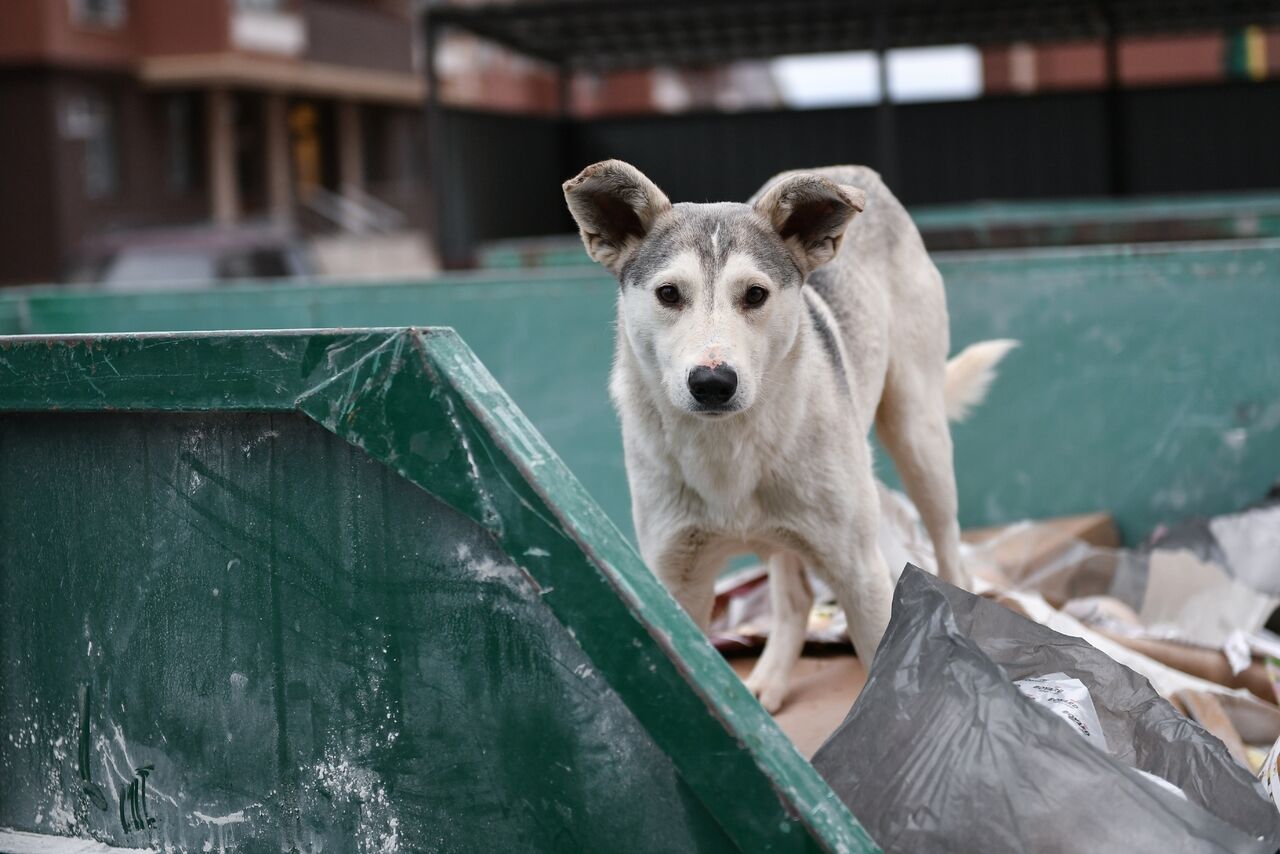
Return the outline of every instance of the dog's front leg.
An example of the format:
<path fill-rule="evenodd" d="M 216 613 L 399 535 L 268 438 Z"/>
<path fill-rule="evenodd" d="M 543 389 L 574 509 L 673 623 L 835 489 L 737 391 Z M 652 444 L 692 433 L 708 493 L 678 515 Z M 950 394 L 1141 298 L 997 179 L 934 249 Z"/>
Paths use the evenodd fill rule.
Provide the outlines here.
<path fill-rule="evenodd" d="M 771 627 L 765 649 L 746 681 L 746 686 L 770 713 L 778 712 L 785 700 L 793 670 L 802 653 L 809 615 L 815 598 L 799 557 L 789 552 L 778 552 L 770 560 L 769 582 L 772 617 Z"/>
<path fill-rule="evenodd" d="M 887 628 L 891 615 L 893 587 L 888 566 L 877 544 L 873 543 L 862 550 L 856 559 L 859 567 L 852 582 L 842 587 L 833 585 L 848 622 L 848 630 L 862 665 L 868 669 Z"/>
<path fill-rule="evenodd" d="M 715 580 L 727 557 L 702 531 L 686 529 L 669 536 L 641 537 L 641 551 L 647 563 L 658 578 L 704 633 L 708 630 L 714 603 L 714 586 Z"/>
<path fill-rule="evenodd" d="M 864 511 L 851 521 L 843 536 L 819 549 L 811 568 L 815 574 L 830 586 L 846 616 L 850 636 L 863 666 L 868 668 L 888 625 L 891 613 L 893 589 L 892 579 L 875 534 L 878 518 L 878 505 L 875 501 L 875 493 L 870 491 L 863 505 Z"/>

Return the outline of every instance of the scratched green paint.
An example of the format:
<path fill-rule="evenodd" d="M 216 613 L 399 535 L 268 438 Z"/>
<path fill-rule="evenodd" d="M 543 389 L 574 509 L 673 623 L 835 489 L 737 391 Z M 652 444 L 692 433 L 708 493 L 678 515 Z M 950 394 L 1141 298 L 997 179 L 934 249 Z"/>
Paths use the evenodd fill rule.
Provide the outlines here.
<path fill-rule="evenodd" d="M 993 336 L 1019 338 L 1024 346 L 1008 358 L 986 404 L 954 431 L 962 523 L 972 526 L 1100 509 L 1114 512 L 1128 540 L 1139 541 L 1159 523 L 1237 509 L 1262 495 L 1280 471 L 1280 351 L 1273 343 L 1280 322 L 1280 240 L 1169 246 L 1123 247 L 938 255 L 947 282 L 954 348 Z M 34 289 L 0 297 L 0 324 L 9 316 L 12 331 L 65 332 L 436 323 L 456 327 L 614 521 L 630 531 L 630 511 L 618 429 L 605 392 L 612 355 L 615 287 L 602 273 L 589 269 L 492 273 L 360 285 L 242 286 L 179 294 L 92 294 Z M 887 460 L 878 470 L 893 481 Z"/>
<path fill-rule="evenodd" d="M 467 348 L 449 332 L 390 331 L 0 339 L 0 481 L 10 498 L 0 505 L 0 582 L 4 598 L 2 719 L 0 825 L 89 835 L 123 844 L 228 845 L 233 850 L 442 850 L 875 850 L 860 827 L 780 732 Z"/>
<path fill-rule="evenodd" d="M 950 256 L 944 260 L 953 330 L 964 330 L 957 344 L 994 337 L 1018 337 L 1024 345 L 1007 359 L 987 404 L 954 430 L 964 518 L 971 523 L 1101 510 L 1114 512 L 1128 541 L 1138 541 L 1159 524 L 1193 516 L 1233 512 L 1261 498 L 1280 475 L 1280 306 L 1280 240 L 1245 247 L 1045 252 L 1010 257 Z"/>
<path fill-rule="evenodd" d="M 154 841 L 198 852 L 206 842 L 288 849 L 393 850 L 602 850 L 615 838 L 650 838 L 668 850 L 728 850 L 731 846 L 709 813 L 487 532 L 352 447 L 295 414 L 9 415 L 0 429 L 0 482 L 28 484 L 25 497 L 0 509 L 4 565 L 37 571 L 7 573 L 3 731 L 22 740 L 23 750 L 0 746 L 7 779 L 0 824 L 32 830 L 72 828 L 33 821 L 64 806 L 81 831 L 120 844 Z M 149 764 L 145 827 L 119 820 L 119 788 Z M 87 784 L 77 768 L 78 691 L 87 684 L 92 694 Z M 110 808 L 98 810 L 82 789 L 97 786 Z M 41 536 L 39 550 L 22 543 L 21 530 Z M 215 820 L 239 813 L 246 821 L 219 826 Z"/>

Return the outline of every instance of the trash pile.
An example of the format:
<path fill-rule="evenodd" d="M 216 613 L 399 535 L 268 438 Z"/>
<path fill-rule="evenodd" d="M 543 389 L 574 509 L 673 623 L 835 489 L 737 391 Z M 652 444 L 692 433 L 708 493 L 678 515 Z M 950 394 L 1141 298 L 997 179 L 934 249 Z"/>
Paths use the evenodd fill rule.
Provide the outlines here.
<path fill-rule="evenodd" d="M 907 568 L 895 592 L 893 617 L 861 694 L 845 721 L 817 752 L 812 762 L 885 851 L 1015 854 L 1026 851 L 1181 851 L 1274 852 L 1280 847 L 1280 814 L 1262 795 L 1258 782 L 1212 735 L 1183 716 L 1144 679 L 1080 639 L 1058 633 L 995 602 L 946 585 L 916 567 Z"/>
<path fill-rule="evenodd" d="M 814 763 L 887 851 L 1159 850 L 1280 851 L 1280 539 L 1280 489 L 1238 514 L 1195 520 L 1157 531 L 1138 549 L 1121 549 L 1114 525 L 1103 513 L 967 533 L 963 557 L 975 576 L 978 596 L 951 587 L 912 567 L 899 580 L 889 632 L 849 717 L 814 756 Z M 712 641 L 727 654 L 760 649 L 768 636 L 767 571 L 753 567 L 720 580 Z M 932 546 L 906 496 L 881 487 L 881 545 L 890 566 L 933 565 Z M 828 590 L 811 578 L 818 596 L 807 635 L 807 651 L 848 648 L 844 618 Z"/>

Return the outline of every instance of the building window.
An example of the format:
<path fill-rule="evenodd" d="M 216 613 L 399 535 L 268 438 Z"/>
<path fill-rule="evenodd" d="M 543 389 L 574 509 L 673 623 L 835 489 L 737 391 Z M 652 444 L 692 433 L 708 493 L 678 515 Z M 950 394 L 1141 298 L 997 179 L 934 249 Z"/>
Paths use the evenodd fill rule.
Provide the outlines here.
<path fill-rule="evenodd" d="M 117 120 L 113 102 L 108 98 L 97 94 L 73 96 L 65 101 L 60 116 L 60 130 L 65 138 L 79 141 L 82 146 L 85 195 L 91 199 L 104 199 L 112 196 L 119 190 L 120 174 Z"/>
<path fill-rule="evenodd" d="M 201 176 L 200 147 L 200 128 L 196 97 L 190 94 L 176 94 L 168 97 L 165 104 L 166 168 L 166 180 L 168 188 L 173 194 L 186 194 L 198 188 Z"/>
<path fill-rule="evenodd" d="M 388 154 L 388 131 L 389 117 L 381 110 L 375 107 L 365 107 L 362 112 L 361 133 L 362 138 L 361 147 L 363 158 L 363 165 L 362 169 L 368 189 L 376 193 L 382 184 L 389 182 L 392 178 Z"/>
<path fill-rule="evenodd" d="M 107 198 L 116 194 L 120 184 L 119 152 L 115 111 L 111 101 L 96 98 L 93 102 L 96 118 L 85 144 L 86 194 L 93 199 Z"/>
<path fill-rule="evenodd" d="M 72 17 L 73 22 L 80 25 L 113 29 L 121 27 L 126 22 L 128 10 L 126 0 L 70 0 Z"/>

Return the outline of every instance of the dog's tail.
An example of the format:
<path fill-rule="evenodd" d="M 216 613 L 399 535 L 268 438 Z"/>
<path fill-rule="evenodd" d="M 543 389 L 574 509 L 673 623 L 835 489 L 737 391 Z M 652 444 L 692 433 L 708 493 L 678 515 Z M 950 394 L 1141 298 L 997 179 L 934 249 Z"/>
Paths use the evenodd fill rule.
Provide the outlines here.
<path fill-rule="evenodd" d="M 997 339 L 972 344 L 948 361 L 946 366 L 945 387 L 946 412 L 949 420 L 955 422 L 964 420 L 973 408 L 981 403 L 996 375 L 996 367 L 1008 352 L 1019 345 L 1018 341 L 1010 339 Z"/>

